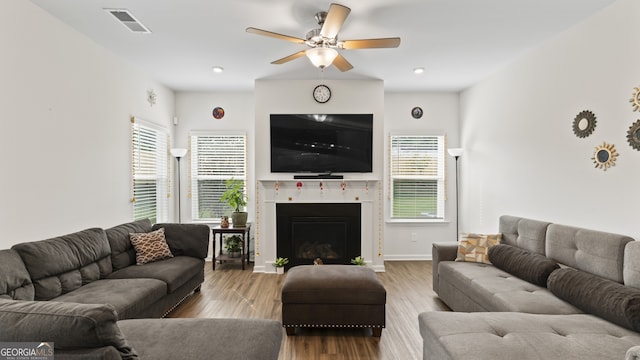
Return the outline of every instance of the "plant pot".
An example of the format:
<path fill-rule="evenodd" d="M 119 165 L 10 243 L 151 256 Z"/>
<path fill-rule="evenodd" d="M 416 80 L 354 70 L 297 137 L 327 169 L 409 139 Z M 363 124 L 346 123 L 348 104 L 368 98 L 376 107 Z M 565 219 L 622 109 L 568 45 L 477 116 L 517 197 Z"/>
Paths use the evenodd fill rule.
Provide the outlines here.
<path fill-rule="evenodd" d="M 246 227 L 247 220 L 248 216 L 248 212 L 233 212 L 232 215 L 232 221 L 233 227 Z"/>
<path fill-rule="evenodd" d="M 232 252 L 228 252 L 228 256 L 231 258 L 239 258 L 241 256 L 241 252 L 239 251 L 236 251 Z"/>
<path fill-rule="evenodd" d="M 281 275 L 284 274 L 284 267 L 276 267 L 276 273 Z"/>

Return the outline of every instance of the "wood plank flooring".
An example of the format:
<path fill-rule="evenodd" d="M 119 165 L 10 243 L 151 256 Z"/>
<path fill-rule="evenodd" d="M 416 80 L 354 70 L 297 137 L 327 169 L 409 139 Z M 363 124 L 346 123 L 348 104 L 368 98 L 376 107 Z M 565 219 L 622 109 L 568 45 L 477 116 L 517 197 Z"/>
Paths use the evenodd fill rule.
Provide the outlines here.
<path fill-rule="evenodd" d="M 297 335 L 288 337 L 283 328 L 283 338 L 278 360 L 318 360 L 365 359 L 369 360 L 422 359 L 422 339 L 419 333 L 417 317 L 419 313 L 426 311 L 448 310 L 445 304 L 440 301 L 432 290 L 431 261 L 404 261 L 402 262 L 385 262 L 386 272 L 377 274 L 387 290 L 386 325 L 380 338 L 372 337 L 370 329 L 306 329 L 298 330 Z M 205 281 L 202 286 L 202 291 L 191 296 L 168 316 L 187 318 L 257 318 L 281 320 L 281 304 L 280 289 L 287 275 L 253 273 L 251 265 L 242 271 L 239 264 L 228 263 L 216 265 L 216 270 L 212 272 L 210 261 L 205 266 Z M 238 343 L 230 346 L 242 346 L 242 339 L 238 339 Z"/>

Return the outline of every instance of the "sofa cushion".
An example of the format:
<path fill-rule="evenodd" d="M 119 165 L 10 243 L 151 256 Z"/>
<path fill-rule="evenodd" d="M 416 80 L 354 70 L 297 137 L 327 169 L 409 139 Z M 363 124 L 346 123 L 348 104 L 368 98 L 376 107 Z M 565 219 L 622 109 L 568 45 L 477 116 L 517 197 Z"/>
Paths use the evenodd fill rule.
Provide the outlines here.
<path fill-rule="evenodd" d="M 151 232 L 152 226 L 149 219 L 144 219 L 115 226 L 106 230 L 105 231 L 111 251 L 111 255 L 113 270 L 118 270 L 136 263 L 135 249 L 131 243 L 129 235 L 131 233 L 142 233 Z"/>
<path fill-rule="evenodd" d="M 172 258 L 167 259 L 138 266 L 130 266 L 120 270 L 115 271 L 108 277 L 111 279 L 131 279 L 148 278 L 161 280 L 167 284 L 167 288 L 169 293 L 173 292 L 184 284 L 190 279 L 199 273 L 203 273 L 204 259 L 195 258 L 188 256 L 177 256 Z"/>
<path fill-rule="evenodd" d="M 628 236 L 555 224 L 551 224 L 547 230 L 546 251 L 546 256 L 555 260 L 562 264 L 621 283 L 623 282 L 623 262 L 625 245 L 634 240 Z"/>
<path fill-rule="evenodd" d="M 112 272 L 110 248 L 105 233 L 102 229 L 94 228 L 46 240 L 18 244 L 11 247 L 18 252 L 28 271 L 35 288 L 35 300 L 48 300 L 74 290 L 88 283 L 104 278 Z"/>
<path fill-rule="evenodd" d="M 173 255 L 170 250 L 165 239 L 164 228 L 160 228 L 160 229 L 146 233 L 130 233 L 130 240 L 136 252 L 136 265 L 142 265 L 148 263 L 173 257 Z"/>
<path fill-rule="evenodd" d="M 489 264 L 488 253 L 489 248 L 500 243 L 501 238 L 501 234 L 492 234 L 488 235 L 484 234 L 461 234 L 459 241 L 456 261 L 476 262 Z"/>
<path fill-rule="evenodd" d="M 533 253 L 545 255 L 545 245 L 547 230 L 550 223 L 546 222 L 506 215 L 502 215 L 499 220 L 499 232 L 502 233 L 502 243 L 518 247 Z"/>
<path fill-rule="evenodd" d="M 161 228 L 165 228 L 165 237 L 168 245 L 173 255 L 176 256 L 184 255 L 203 259 L 207 257 L 208 253 L 210 236 L 211 231 L 208 225 L 200 224 L 186 224 L 162 223 L 153 225 L 153 231 Z"/>
<path fill-rule="evenodd" d="M 556 262 L 539 254 L 529 252 L 519 248 L 504 244 L 500 244 L 489 249 L 489 260 L 494 266 L 520 278 L 534 284 L 544 287 L 546 287 L 549 275 L 555 270 L 560 268 Z"/>
<path fill-rule="evenodd" d="M 510 312 L 498 313 L 427 312 L 419 314 L 419 327 L 424 343 L 424 359 L 431 360 L 469 359 L 480 360 L 512 359 L 525 360 L 544 360 L 623 359 L 628 348 L 640 343 L 640 334 L 631 331 L 594 316 L 585 314 L 563 315 L 550 315 L 515 313 Z"/>
<path fill-rule="evenodd" d="M 555 295 L 585 311 L 632 330 L 640 331 L 640 289 L 630 287 L 588 273 L 573 269 L 565 268 L 552 273 L 548 281 L 548 287 Z"/>
<path fill-rule="evenodd" d="M 0 299 L 0 324 L 11 324 L 10 331 L 0 331 L 0 342 L 23 342 L 46 341 L 53 342 L 56 349 L 84 349 L 89 348 L 112 347 L 116 348 L 123 359 L 137 359 L 137 354 L 125 339 L 116 323 L 118 317 L 113 307 L 102 304 L 91 304 L 63 303 L 52 301 L 21 301 Z"/>
<path fill-rule="evenodd" d="M 53 299 L 54 301 L 65 302 L 72 302 L 88 304 L 109 304 L 113 306 L 117 312 L 119 319 L 134 318 L 139 317 L 149 307 L 157 301 L 163 298 L 167 293 L 167 286 L 163 281 L 154 279 L 103 279 L 84 286 L 76 290 Z"/>
<path fill-rule="evenodd" d="M 17 252 L 11 249 L 0 250 L 0 298 L 5 298 L 19 300 L 34 300 L 35 292 L 30 276 L 22 260 Z"/>
<path fill-rule="evenodd" d="M 274 360 L 278 358 L 282 336 L 282 325 L 278 322 L 273 320 L 253 319 L 138 319 L 119 321 L 118 323 L 124 335 L 143 359 L 199 359 L 222 360 Z"/>
<path fill-rule="evenodd" d="M 640 288 L 640 241 L 633 241 L 626 244 L 625 248 L 623 266 L 623 276 L 624 284 L 636 288 Z"/>
<path fill-rule="evenodd" d="M 439 297 L 451 308 L 456 311 L 506 311 L 549 314 L 568 314 L 583 313 L 580 309 L 554 296 L 548 289 L 530 283 L 491 265 L 478 263 L 445 261 L 439 264 L 440 290 Z"/>

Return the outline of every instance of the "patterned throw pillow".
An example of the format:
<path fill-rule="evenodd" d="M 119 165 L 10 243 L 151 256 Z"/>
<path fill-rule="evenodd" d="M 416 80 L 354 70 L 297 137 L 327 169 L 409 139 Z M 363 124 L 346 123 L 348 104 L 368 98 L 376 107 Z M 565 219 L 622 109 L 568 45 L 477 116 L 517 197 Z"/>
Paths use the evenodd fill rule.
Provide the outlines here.
<path fill-rule="evenodd" d="M 488 256 L 488 251 L 490 247 L 497 245 L 501 242 L 502 234 L 461 234 L 456 258 L 455 261 L 468 262 L 474 262 L 490 264 Z"/>
<path fill-rule="evenodd" d="M 166 241 L 164 227 L 157 230 L 147 233 L 130 233 L 130 240 L 136 252 L 136 259 L 137 265 L 142 265 L 147 263 L 169 258 L 174 257 L 170 250 Z"/>

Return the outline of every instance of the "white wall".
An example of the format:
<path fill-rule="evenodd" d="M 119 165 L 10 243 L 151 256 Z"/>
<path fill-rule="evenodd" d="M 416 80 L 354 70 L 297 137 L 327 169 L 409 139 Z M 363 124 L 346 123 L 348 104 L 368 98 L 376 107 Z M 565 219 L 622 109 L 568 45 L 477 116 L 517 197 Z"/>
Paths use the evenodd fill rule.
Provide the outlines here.
<path fill-rule="evenodd" d="M 389 133 L 407 134 L 446 135 L 448 147 L 458 147 L 459 143 L 458 134 L 458 113 L 459 101 L 457 93 L 385 93 L 385 149 L 388 149 L 388 137 Z M 386 222 L 384 227 L 385 241 L 385 260 L 416 260 L 431 259 L 432 243 L 446 241 L 456 242 L 455 206 L 455 160 L 447 154 L 445 158 L 446 164 L 446 183 L 445 222 L 421 223 L 394 223 Z M 385 219 L 389 219 L 389 181 L 386 169 L 388 160 L 385 155 L 384 201 L 385 205 Z M 416 106 L 420 106 L 424 112 L 422 119 L 414 119 L 411 115 L 411 109 Z"/>
<path fill-rule="evenodd" d="M 168 126 L 174 112 L 173 93 L 51 16 L 30 2 L 21 0 L 5 0 L 0 7 L 0 106 L 1 110 L 0 153 L 4 154 L 0 184 L 1 197 L 0 206 L 0 248 L 7 248 L 16 243 L 39 240 L 91 227 L 109 227 L 132 219 L 130 184 L 130 117 L 134 116 Z M 148 89 L 154 89 L 157 94 L 157 104 L 151 107 L 146 99 Z"/>
<path fill-rule="evenodd" d="M 462 202 L 461 211 L 462 230 L 492 233 L 498 229 L 498 217 L 503 214 L 529 217 L 559 223 L 625 234 L 640 239 L 640 228 L 637 218 L 637 201 L 640 196 L 638 181 L 640 177 L 640 153 L 627 145 L 626 134 L 628 127 L 640 117 L 640 113 L 633 112 L 629 102 L 634 88 L 640 86 L 640 49 L 632 38 L 640 21 L 640 3 L 636 0 L 619 0 L 598 14 L 566 32 L 512 65 L 461 94 L 461 143 L 467 151 L 461 159 Z M 592 158 L 595 147 L 605 142 L 615 145 L 620 155 L 615 166 L 606 171 L 594 168 Z M 592 110 L 597 117 L 597 127 L 591 136 L 581 139 L 573 135 L 572 121 L 581 110 Z"/>

